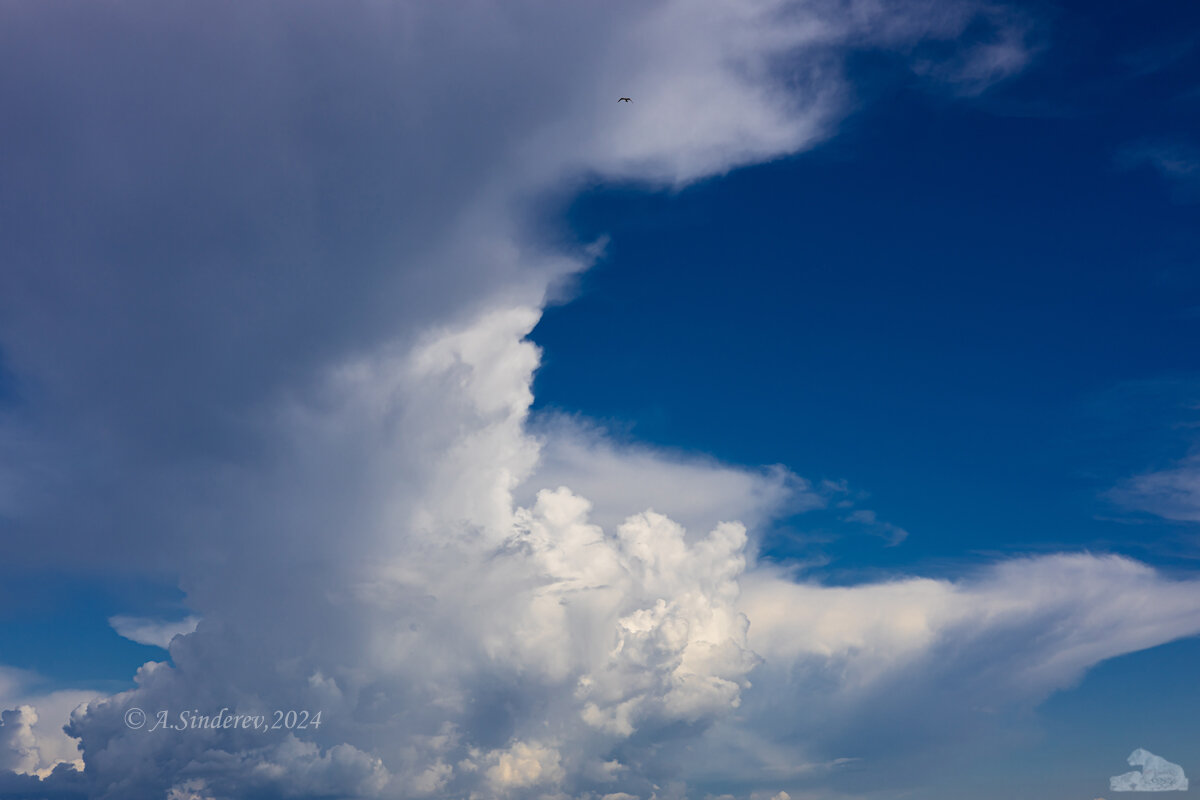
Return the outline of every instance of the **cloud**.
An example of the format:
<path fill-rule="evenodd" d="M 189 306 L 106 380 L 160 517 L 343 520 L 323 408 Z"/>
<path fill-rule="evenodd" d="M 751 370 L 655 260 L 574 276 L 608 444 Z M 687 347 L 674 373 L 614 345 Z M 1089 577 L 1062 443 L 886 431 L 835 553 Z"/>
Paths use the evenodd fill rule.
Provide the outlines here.
<path fill-rule="evenodd" d="M 109 618 L 109 623 L 120 636 L 138 643 L 166 649 L 175 636 L 191 634 L 199 624 L 199 618 L 193 615 L 177 621 L 117 615 Z"/>
<path fill-rule="evenodd" d="M 204 616 L 194 632 L 169 642 L 173 666 L 147 664 L 135 689 L 92 704 L 73 717 L 68 732 L 80 739 L 99 797 L 164 794 L 224 799 L 252 791 L 301 796 L 319 791 L 373 797 L 502 792 L 519 798 L 554 791 L 648 796 L 665 773 L 755 786 L 760 780 L 809 782 L 838 769 L 823 748 L 847 748 L 867 728 L 885 753 L 906 742 L 878 743 L 880 729 L 911 740 L 946 733 L 956 718 L 980 707 L 1028 707 L 1104 659 L 1200 632 L 1200 588 L 1195 581 L 1172 581 L 1131 560 L 1082 554 L 1007 561 L 956 582 L 916 578 L 844 588 L 797 582 L 765 563 L 748 571 L 751 546 L 744 527 L 730 522 L 693 533 L 655 511 L 634 514 L 613 530 L 593 523 L 590 502 L 565 487 L 540 490 L 528 506 L 512 501 L 535 468 L 538 442 L 525 427 L 536 349 L 523 338 L 537 316 L 509 309 L 439 333 L 407 353 L 380 355 L 332 372 L 315 408 L 294 407 L 286 418 L 304 447 L 280 467 L 300 476 L 312 465 L 343 464 L 342 449 L 376 441 L 378 462 L 352 486 L 373 514 L 356 519 L 356 537 L 269 570 L 281 552 L 242 550 L 247 563 L 189 578 L 189 598 Z M 324 712 L 320 730 L 270 735 L 205 730 L 166 736 L 128 729 L 123 720 L 129 708 L 218 711 L 224 705 L 249 714 L 290 708 Z M 742 473 L 714 466 L 706 481 L 746 486 Z M 894 722 L 922 715 L 930 730 L 919 734 Z M 289 531 L 295 540 L 318 546 L 315 532 Z M 417 442 L 423 446 L 418 464 L 407 462 Z M 804 707 L 803 721 L 779 710 Z"/>
<path fill-rule="evenodd" d="M 764 658 L 764 666 L 751 675 L 758 692 L 748 695 L 742 711 L 746 725 L 768 740 L 789 741 L 803 747 L 812 760 L 852 755 L 903 770 L 903 763 L 971 739 L 987 743 L 989 731 L 1021 717 L 1053 692 L 1075 685 L 1089 668 L 1101 661 L 1200 633 L 1200 581 L 1168 579 L 1146 565 L 1121 557 L 1081 553 L 1003 560 L 956 581 L 913 578 L 844 587 L 792 582 L 784 575 L 761 569 L 743 579 L 741 607 L 751 621 L 749 647 Z M 778 707 L 804 707 L 805 714 L 781 719 Z"/>
<path fill-rule="evenodd" d="M 590 504 L 565 488 L 539 491 L 531 506 L 514 506 L 513 491 L 533 470 L 539 443 L 524 429 L 537 350 L 523 338 L 538 318 L 527 309 L 503 309 L 462 328 L 444 328 L 407 351 L 384 353 L 333 369 L 311 403 L 290 405 L 279 416 L 298 444 L 279 469 L 227 498 L 234 509 L 266 509 L 282 517 L 250 518 L 250 525 L 286 531 L 294 552 L 281 551 L 278 539 L 240 543 L 241 562 L 185 576 L 189 600 L 204 617 L 193 631 L 168 642 L 174 667 L 150 663 L 139 672 L 137 689 L 95 703 L 72 719 L 69 731 L 80 739 L 100 795 L 184 792 L 214 797 L 234 796 L 246 786 L 285 794 L 339 783 L 364 796 L 470 790 L 487 785 L 517 792 L 570 778 L 577 788 L 600 762 L 611 762 L 601 783 L 623 774 L 622 761 L 608 756 L 614 744 L 638 734 L 661 735 L 673 725 L 704 727 L 736 707 L 757 659 L 745 646 L 746 620 L 734 608 L 748 540 L 743 526 L 724 522 L 698 538 L 657 512 L 643 512 L 608 533 L 588 520 Z M 200 709 L 211 714 L 223 707 L 268 715 L 277 708 L 323 712 L 323 725 L 303 740 L 202 729 L 165 737 L 125 726 L 128 709 Z M 305 505 L 304 476 L 337 474 L 366 443 L 377 458 L 345 484 L 324 485 L 316 508 Z M 748 502 L 722 483 L 751 487 L 740 470 L 690 465 L 691 474 L 733 502 Z M 352 536 L 326 537 L 329 506 L 357 509 Z M 229 547 L 255 528 L 230 532 Z M 553 723 L 555 744 L 546 743 L 545 721 Z"/>
<path fill-rule="evenodd" d="M 903 542 L 909 536 L 908 531 L 891 523 L 879 520 L 875 511 L 867 509 L 859 509 L 850 513 L 846 519 L 863 525 L 873 532 L 886 538 L 888 546 L 895 546 Z"/>
<path fill-rule="evenodd" d="M 1167 469 L 1134 476 L 1107 493 L 1109 498 L 1124 506 L 1172 520 L 1186 522 L 1200 522 L 1200 457 L 1192 456 Z"/>
<path fill-rule="evenodd" d="M 8 699 L 16 696 L 27 687 L 37 681 L 38 677 L 36 673 L 3 665 L 0 665 L 0 698 Z"/>
<path fill-rule="evenodd" d="M 1171 184 L 1178 200 L 1186 202 L 1193 202 L 1200 197 L 1200 149 L 1187 142 L 1160 142 L 1135 143 L 1120 151 L 1117 156 L 1117 164 L 1124 169 L 1133 169 L 1144 166 L 1151 168 Z"/>
<path fill-rule="evenodd" d="M 981 94 L 996 84 L 1019 73 L 1027 67 L 1042 46 L 1037 40 L 1038 28 L 1035 19 L 1023 12 L 1000 5 L 984 5 L 977 7 L 958 7 L 958 24 L 971 46 L 961 46 L 948 56 L 940 52 L 941 58 L 919 54 L 913 65 L 915 73 L 944 82 L 959 96 L 973 97 Z M 943 49 L 935 46 L 931 50 Z"/>
<path fill-rule="evenodd" d="M 225 797 L 267 792 L 293 797 L 349 796 L 354 797 L 377 797 L 387 783 L 389 775 L 381 760 L 347 744 L 338 744 L 321 751 L 315 744 L 299 740 L 289 733 L 282 741 L 269 747 L 249 748 L 236 753 L 209 751 L 201 754 L 188 764 L 187 774 L 195 776 L 172 785 L 167 793 L 186 797 L 197 794 L 203 797 Z"/>
<path fill-rule="evenodd" d="M 523 788 L 545 784 L 558 784 L 566 775 L 560 765 L 561 757 L 554 747 L 517 742 L 509 748 L 488 754 L 484 760 L 491 765 L 485 771 L 486 782 L 492 789 L 503 793 L 513 789 Z"/>
<path fill-rule="evenodd" d="M 1120 56 L 1120 61 L 1128 70 L 1131 75 L 1140 78 L 1171 69 L 1191 53 L 1200 41 L 1193 35 L 1144 47 L 1124 53 Z"/>
<path fill-rule="evenodd" d="M 24 705 L 14 709 L 0 712 L 0 768 L 25 774 L 34 773 L 42 760 L 37 748 L 33 727 L 38 720 L 36 710 L 32 706 Z"/>
<path fill-rule="evenodd" d="M 5 103 L 0 205 L 10 260 L 0 275 L 0 343 L 25 397 L 0 422 L 0 556 L 7 565 L 167 572 L 178 577 L 196 620 L 193 630 L 135 617 L 111 622 L 122 635 L 167 647 L 171 661 L 144 664 L 131 689 L 71 710 L 57 694 L 7 700 L 4 794 L 223 800 L 244 796 L 685 797 L 686 780 L 711 779 L 757 792 L 759 780 L 830 774 L 848 756 L 796 758 L 822 742 L 777 712 L 788 690 L 825 715 L 848 710 L 840 736 L 878 710 L 885 687 L 909 703 L 952 689 L 928 725 L 973 704 L 1041 696 L 1102 659 L 1193 632 L 1198 591 L 1129 561 L 1082 556 L 1011 563 L 960 585 L 920 579 L 839 589 L 797 583 L 755 559 L 753 527 L 821 503 L 825 494 L 781 467 L 753 470 L 616 442 L 582 424 L 528 420 L 539 350 L 527 338 L 560 281 L 586 267 L 595 250 L 550 245 L 537 229 L 547 197 L 594 178 L 675 187 L 801 150 L 830 135 L 853 104 L 841 65 L 852 50 L 886 48 L 914 60 L 922 42 L 944 46 L 932 78 L 973 92 L 1019 68 L 1018 56 L 964 33 L 976 19 L 996 26 L 996 7 L 977 3 L 616 2 L 600 5 L 479 2 L 471 7 L 301 2 L 175 6 L 140 1 L 65 14 L 44 3 L 15 9 L 0 32 L 0 97 Z M 131 710 L 319 714 L 321 726 L 302 729 L 149 731 L 125 724 Z M 80 744 L 87 782 L 69 767 Z M 1028 658 L 1013 664 L 998 641 Z"/>
<path fill-rule="evenodd" d="M 990 628 L 1012 637 L 1029 636 L 1043 652 L 1031 650 L 1032 641 L 1012 650 L 1013 664 L 994 664 L 987 672 L 1005 676 L 997 691 L 1025 693 L 1034 699 L 1075 682 L 1086 667 L 1119 654 L 1144 649 L 1200 631 L 1200 619 L 1194 614 L 1198 581 L 1170 581 L 1141 563 L 1117 556 L 1066 554 L 1001 561 L 975 576 L 958 582 L 918 578 L 848 587 L 796 583 L 763 568 L 745 581 L 743 608 L 754 621 L 750 646 L 769 661 L 777 659 L 785 665 L 811 656 L 844 663 L 841 690 L 850 693 L 866 690 L 884 676 L 893 675 L 901 662 L 920 663 L 951 636 L 956 643 L 959 658 L 970 657 L 965 645 L 991 650 L 995 643 L 985 635 Z M 1143 598 L 1136 606 L 1127 605 L 1128 597 Z"/>
<path fill-rule="evenodd" d="M 100 693 L 80 690 L 37 691 L 46 681 L 34 673 L 0 667 L 0 777 L 6 770 L 30 778 L 13 785 L 34 785 L 39 778 L 49 779 L 60 765 L 69 771 L 83 768 L 78 742 L 63 731 L 63 726 L 73 711 L 96 699 Z M 75 778 L 61 771 L 58 778 L 73 786 Z"/>
<path fill-rule="evenodd" d="M 830 135 L 852 104 L 840 63 L 854 49 L 909 49 L 922 40 L 942 42 L 953 59 L 978 45 L 958 38 L 973 20 L 995 16 L 994 6 L 961 0 L 882 7 L 872 2 L 626 2 L 545 8 L 526 3 L 481 2 L 463 14 L 382 2 L 351 2 L 334 14 L 326 3 L 303 1 L 176 7 L 141 1 L 64 16 L 32 5 L 10 15 L 0 42 L 0 98 L 10 110 L 3 133 L 10 156 L 0 168 L 3 232 L 12 256 L 0 277 L 0 347 L 28 402 L 10 411 L 0 428 L 0 485 L 6 529 L 0 548 L 6 562 L 176 570 L 176 551 L 157 546 L 159 531 L 170 530 L 181 551 L 211 551 L 211 531 L 231 528 L 220 509 L 239 473 L 262 471 L 288 447 L 272 418 L 281 404 L 312 391 L 322 375 L 363 353 L 410 347 L 433 326 L 462 323 L 495 306 L 536 308 L 564 277 L 587 267 L 589 251 L 547 246 L 528 223 L 544 196 L 593 177 L 677 186 L 798 151 Z M 637 94 L 637 102 L 616 108 L 614 94 Z M 78 546 L 63 547 L 64 531 L 77 531 Z"/>
<path fill-rule="evenodd" d="M 604 528 L 614 528 L 631 515 L 652 508 L 681 523 L 687 529 L 708 530 L 725 519 L 738 519 L 754 531 L 772 519 L 825 506 L 825 490 L 817 490 L 781 465 L 756 470 L 724 464 L 693 454 L 675 453 L 638 444 L 617 442 L 601 429 L 562 415 L 543 415 L 532 420 L 531 431 L 541 442 L 540 459 L 519 500 L 524 503 L 533 500 L 529 492 L 534 487 L 564 485 L 593 502 L 592 519 Z"/>
<path fill-rule="evenodd" d="M 1188 781 L 1182 767 L 1139 747 L 1129 756 L 1128 763 L 1132 766 L 1138 766 L 1142 768 L 1110 778 L 1110 790 L 1115 791 L 1187 791 Z"/>
<path fill-rule="evenodd" d="M 44 778 L 15 772 L 0 772 L 0 797 L 20 799 L 31 798 L 50 800 L 88 800 L 87 781 L 84 773 L 64 764 L 56 768 Z"/>

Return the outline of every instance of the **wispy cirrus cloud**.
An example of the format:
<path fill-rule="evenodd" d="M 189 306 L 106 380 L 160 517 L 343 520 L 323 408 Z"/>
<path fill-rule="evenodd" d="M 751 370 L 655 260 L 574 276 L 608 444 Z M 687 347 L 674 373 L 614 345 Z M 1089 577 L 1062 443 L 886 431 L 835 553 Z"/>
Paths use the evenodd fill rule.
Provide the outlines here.
<path fill-rule="evenodd" d="M 1184 202 L 1193 202 L 1200 198 L 1200 149 L 1187 141 L 1149 141 L 1130 145 L 1117 154 L 1117 164 L 1126 169 L 1148 167 L 1156 172 L 1170 184 L 1177 199 Z"/>
<path fill-rule="evenodd" d="M 1108 493 L 1108 497 L 1123 506 L 1171 520 L 1187 522 L 1200 522 L 1200 456 L 1192 455 L 1165 469 L 1140 474 L 1127 479 Z"/>
<path fill-rule="evenodd" d="M 846 519 L 851 522 L 860 524 L 875 534 L 881 536 L 887 540 L 888 546 L 896 546 L 902 543 L 909 535 L 908 531 L 897 525 L 879 519 L 875 511 L 868 509 L 857 509 L 849 514 Z"/>

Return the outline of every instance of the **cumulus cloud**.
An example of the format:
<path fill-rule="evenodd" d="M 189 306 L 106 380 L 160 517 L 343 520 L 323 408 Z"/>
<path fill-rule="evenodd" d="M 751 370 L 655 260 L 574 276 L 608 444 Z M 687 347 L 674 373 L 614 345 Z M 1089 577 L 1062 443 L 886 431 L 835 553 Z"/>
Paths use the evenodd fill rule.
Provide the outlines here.
<path fill-rule="evenodd" d="M 173 665 L 147 664 L 135 689 L 94 703 L 71 719 L 101 797 L 164 794 L 225 799 L 252 789 L 292 797 L 320 791 L 379 797 L 499 792 L 530 797 L 549 792 L 650 795 L 665 773 L 700 775 L 723 763 L 725 778 L 807 780 L 837 767 L 795 759 L 823 739 L 848 747 L 856 729 L 889 712 L 908 715 L 941 694 L 946 706 L 921 712 L 945 719 L 959 706 L 1028 704 L 1073 681 L 1097 661 L 1200 631 L 1200 586 L 1164 579 L 1149 568 L 1122 558 L 1075 555 L 1004 562 L 960 582 L 913 579 L 844 588 L 797 582 L 767 564 L 750 571 L 745 527 L 729 522 L 695 533 L 653 511 L 634 514 L 614 530 L 592 523 L 590 502 L 566 488 L 542 489 L 526 507 L 512 502 L 513 491 L 533 469 L 538 443 L 524 427 L 536 350 L 524 337 L 536 315 L 504 310 L 461 329 L 447 329 L 403 356 L 385 356 L 335 372 L 317 414 L 296 409 L 290 417 L 317 458 L 370 435 L 387 436 L 371 524 L 361 527 L 371 556 L 303 570 L 297 561 L 265 585 L 260 560 L 246 566 L 259 580 L 246 590 L 240 569 L 192 577 L 189 595 L 205 614 L 196 631 L 169 643 Z M 269 735 L 202 729 L 165 737 L 125 726 L 128 709 L 222 708 L 269 715 L 276 707 L 323 711 L 320 729 Z M 414 408 L 454 409 L 456 422 L 438 431 Z M 431 436 L 417 475 L 400 444 Z M 726 737 L 754 744 L 740 767 L 730 764 Z M 795 731 L 796 717 L 779 709 L 803 706 L 809 729 Z M 911 705 L 889 708 L 880 699 L 900 695 Z M 651 742 L 659 757 L 648 763 L 643 750 Z M 377 499 L 404 497 L 398 508 Z"/>
<path fill-rule="evenodd" d="M 487 767 L 485 775 L 488 786 L 499 792 L 545 784 L 558 784 L 566 775 L 560 765 L 561 757 L 554 747 L 517 742 L 512 747 L 488 754 L 484 761 L 492 766 Z"/>
<path fill-rule="evenodd" d="M 66 783 L 74 785 L 78 776 L 70 774 L 83 767 L 78 741 L 64 733 L 63 727 L 73 711 L 98 697 L 98 692 L 72 690 L 38 691 L 38 686 L 46 682 L 32 672 L 0 667 L 0 777 L 6 770 L 25 777 L 12 779 L 13 785 L 33 785 L 40 778 L 49 778 L 58 768 Z M 0 787 L 6 785 L 0 779 Z"/>
<path fill-rule="evenodd" d="M 36 709 L 28 705 L 24 705 L 17 708 L 0 712 L 0 768 L 26 774 L 36 771 L 41 759 L 32 726 L 38 721 Z"/>
<path fill-rule="evenodd" d="M 528 422 L 538 350 L 527 338 L 559 280 L 586 267 L 594 250 L 547 245 L 537 219 L 546 195 L 596 177 L 674 187 L 800 150 L 829 135 L 852 104 L 840 64 L 851 49 L 887 48 L 916 59 L 920 43 L 941 43 L 947 68 L 929 75 L 981 87 L 1020 65 L 962 34 L 996 8 L 982 3 L 757 2 L 476 3 L 467 11 L 426 4 L 118 3 L 66 12 L 32 3 L 11 12 L 0 35 L 3 230 L 11 258 L 0 276 L 0 342 L 24 393 L 0 423 L 3 563 L 166 571 L 178 577 L 196 619 L 176 627 L 139 617 L 112 620 L 121 635 L 168 648 L 170 661 L 144 664 L 132 689 L 71 709 L 53 695 L 5 701 L 2 794 L 221 800 L 244 796 L 685 797 L 687 780 L 708 775 L 783 799 L 754 781 L 828 773 L 846 755 L 797 759 L 814 742 L 778 721 L 779 697 L 808 688 L 842 711 L 906 681 L 928 696 L 919 667 L 938 663 L 946 686 L 959 668 L 999 659 L 996 639 L 1021 644 L 1029 658 L 1002 680 L 962 683 L 957 698 L 1031 698 L 1070 681 L 1098 660 L 1193 633 L 1200 592 L 1126 560 L 1085 556 L 1015 562 L 958 584 L 920 579 L 839 589 L 795 582 L 770 566 L 755 567 L 752 530 L 779 515 L 818 506 L 826 495 L 780 466 L 756 471 L 614 442 L 578 423 Z M 240 713 L 321 712 L 319 728 L 164 730 L 129 727 L 126 713 Z M 87 774 L 37 726 L 65 724 Z"/>
<path fill-rule="evenodd" d="M 661 733 L 676 724 L 702 727 L 736 707 L 757 659 L 746 647 L 747 620 L 735 608 L 747 540 L 743 526 L 727 522 L 694 536 L 661 514 L 646 511 L 608 532 L 589 521 L 590 503 L 565 488 L 541 490 L 527 508 L 512 503 L 512 490 L 532 472 L 538 441 L 524 429 L 537 350 L 524 338 L 538 316 L 526 308 L 488 312 L 465 328 L 445 328 L 408 351 L 382 354 L 332 369 L 314 407 L 296 405 L 281 415 L 304 448 L 280 468 L 294 481 L 313 465 L 339 464 L 373 440 L 379 462 L 345 487 L 344 507 L 357 506 L 356 539 L 321 542 L 323 519 L 288 533 L 304 546 L 303 558 L 243 546 L 243 562 L 185 577 L 190 600 L 204 615 L 194 631 L 168 642 L 173 665 L 148 663 L 138 674 L 138 688 L 95 703 L 73 718 L 68 731 L 81 740 L 90 773 L 104 796 L 169 793 L 228 797 L 246 786 L 287 794 L 340 783 L 365 797 L 495 788 L 515 793 L 572 779 L 575 787 L 627 779 L 613 747 L 642 731 Z M 322 727 L 299 738 L 206 729 L 166 736 L 126 727 L 126 711 L 200 709 L 210 714 L 225 706 L 247 714 L 292 708 L 323 713 Z M 249 488 L 248 509 L 276 490 L 280 476 L 268 475 Z M 318 509 L 300 508 L 289 521 L 309 520 Z M 712 468 L 738 482 L 742 473 Z M 327 486 L 321 503 L 339 499 Z"/>
<path fill-rule="evenodd" d="M 749 469 L 720 463 L 692 454 L 674 453 L 637 444 L 616 442 L 603 430 L 577 419 L 545 414 L 532 422 L 531 431 L 540 443 L 540 456 L 535 471 L 515 499 L 526 504 L 534 500 L 531 493 L 539 487 L 565 485 L 592 502 L 591 520 L 607 529 L 614 529 L 632 515 L 651 508 L 693 530 L 709 530 L 725 519 L 737 519 L 753 531 L 759 529 L 771 519 L 823 507 L 828 493 L 779 465 L 763 469 Z"/>
<path fill-rule="evenodd" d="M 260 792 L 275 793 L 286 797 L 329 796 L 377 797 L 388 781 L 390 775 L 379 759 L 343 742 L 321 751 L 314 743 L 301 741 L 289 733 L 282 741 L 269 747 L 244 749 L 236 752 L 207 751 L 187 765 L 186 774 L 194 776 L 171 786 L 166 794 L 207 797 L 232 797 Z"/>

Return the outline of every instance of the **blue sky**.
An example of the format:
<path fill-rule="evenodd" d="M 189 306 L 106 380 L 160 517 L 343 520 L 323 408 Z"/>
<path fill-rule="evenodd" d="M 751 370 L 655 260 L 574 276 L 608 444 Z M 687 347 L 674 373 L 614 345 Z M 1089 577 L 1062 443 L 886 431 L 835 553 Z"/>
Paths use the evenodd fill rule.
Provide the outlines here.
<path fill-rule="evenodd" d="M 1170 3 L 1153 21 L 1117 7 L 1060 9 L 1055 40 L 1024 73 L 981 98 L 955 103 L 887 73 L 863 91 L 878 96 L 841 126 L 838 136 L 814 150 L 671 194 L 597 187 L 574 202 L 568 221 L 578 236 L 612 236 L 607 258 L 585 275 L 576 300 L 549 310 L 533 336 L 548 352 L 535 387 L 539 405 L 584 413 L 661 445 L 700 449 L 742 464 L 783 463 L 805 476 L 843 481 L 870 496 L 879 513 L 919 534 L 904 548 L 839 565 L 848 569 L 960 557 L 973 551 L 1076 547 L 1128 550 L 1162 564 L 1189 557 L 1191 528 L 1136 516 L 1104 500 L 1103 493 L 1128 475 L 1168 464 L 1188 452 L 1194 402 L 1200 291 L 1196 208 L 1150 167 L 1120 168 L 1120 153 L 1144 140 L 1183 141 L 1200 126 L 1200 106 L 1186 98 L 1197 76 L 1197 53 L 1184 48 L 1195 30 L 1195 11 Z M 1142 75 L 1127 63 L 1159 51 L 1173 59 Z"/>
<path fill-rule="evenodd" d="M 1189 3 L 811 3 L 654 2 L 548 8 L 515 0 L 456 13 L 419 3 L 353 3 L 337 14 L 315 2 L 163 7 L 141 2 L 71 12 L 18 3 L 0 40 L 0 134 L 11 150 L 0 176 L 0 444 L 0 797 L 223 799 L 293 797 L 826 800 L 1100 798 L 1138 746 L 1200 773 L 1196 668 L 1200 661 L 1200 267 L 1200 9 Z M 325 711 L 324 731 L 156 735 L 124 723 L 130 708 Z"/>

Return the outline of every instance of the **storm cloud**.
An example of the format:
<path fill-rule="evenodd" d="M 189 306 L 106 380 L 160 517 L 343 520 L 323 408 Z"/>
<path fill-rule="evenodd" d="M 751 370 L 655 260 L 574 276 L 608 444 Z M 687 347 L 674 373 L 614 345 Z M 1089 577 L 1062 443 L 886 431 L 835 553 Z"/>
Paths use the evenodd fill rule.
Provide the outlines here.
<path fill-rule="evenodd" d="M 529 421 L 539 350 L 528 338 L 543 310 L 601 252 L 597 243 L 566 241 L 552 222 L 564 195 L 597 180 L 671 189 L 805 149 L 830 136 L 855 103 L 843 66 L 849 52 L 885 49 L 954 94 L 974 94 L 1022 68 L 1027 20 L 983 3 L 700 2 L 418 4 L 385 2 L 16 4 L 6 7 L 0 33 L 1 224 L 8 247 L 0 277 L 0 348 L 16 383 L 0 424 L 0 558 L 13 565 L 165 574 L 177 579 L 198 622 L 178 630 L 121 620 L 126 636 L 169 646 L 170 661 L 144 664 L 131 691 L 89 700 L 43 731 L 49 705 L 12 686 L 2 693 L 0 795 L 207 800 L 254 797 L 678 797 L 706 780 L 771 794 L 821 776 L 860 753 L 832 751 L 879 713 L 878 697 L 901 685 L 914 703 L 947 687 L 974 702 L 1035 702 L 1100 660 L 1200 631 L 1200 588 L 1123 559 L 1070 555 L 1005 563 L 958 582 L 922 580 L 828 588 L 756 562 L 754 531 L 775 517 L 823 504 L 821 494 L 785 468 L 746 469 L 615 443 L 582 423 Z M 147 714 L 321 712 L 320 727 L 287 730 L 131 728 L 132 710 Z M 845 728 L 824 745 L 789 711 L 818 697 Z M 965 678 L 993 659 L 996 636 L 1029 658 L 999 682 Z M 85 772 L 70 767 L 77 740 Z M 1027 589 L 1054 586 L 1042 603 Z"/>

